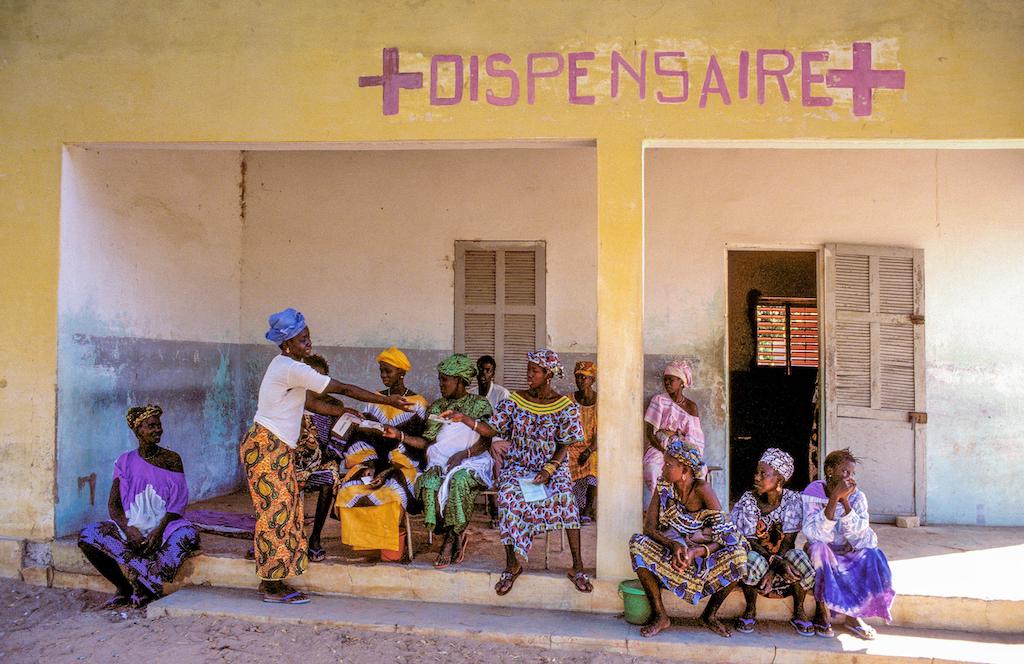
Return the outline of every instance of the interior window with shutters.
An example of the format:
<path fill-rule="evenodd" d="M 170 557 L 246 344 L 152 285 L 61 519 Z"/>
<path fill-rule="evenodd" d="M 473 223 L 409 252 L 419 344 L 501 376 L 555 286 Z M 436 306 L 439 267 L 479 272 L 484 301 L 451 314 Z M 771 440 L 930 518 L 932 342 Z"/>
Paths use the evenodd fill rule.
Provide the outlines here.
<path fill-rule="evenodd" d="M 818 313 L 815 298 L 760 297 L 755 307 L 756 331 L 756 364 L 761 367 L 785 367 L 788 373 L 793 367 L 817 367 L 819 355 Z"/>
<path fill-rule="evenodd" d="M 510 389 L 525 389 L 526 353 L 545 345 L 545 246 L 543 242 L 494 242 L 460 241 L 456 243 L 455 282 L 455 349 L 475 359 L 484 354 L 493 355 L 498 365 L 495 381 Z"/>

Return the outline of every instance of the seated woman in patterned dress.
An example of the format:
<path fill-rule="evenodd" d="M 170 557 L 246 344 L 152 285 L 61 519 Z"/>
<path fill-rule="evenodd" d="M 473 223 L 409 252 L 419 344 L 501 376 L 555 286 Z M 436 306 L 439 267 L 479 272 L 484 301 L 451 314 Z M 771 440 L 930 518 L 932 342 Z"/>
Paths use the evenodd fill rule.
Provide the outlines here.
<path fill-rule="evenodd" d="M 380 551 L 382 560 L 390 562 L 406 558 L 413 552 L 403 552 L 404 542 L 401 523 L 414 495 L 414 483 L 418 474 L 418 465 L 411 450 L 403 443 L 374 432 L 360 430 L 344 452 L 345 473 L 336 503 L 341 524 L 341 541 L 357 551 Z M 404 379 L 412 364 L 401 350 L 391 347 L 381 352 L 377 357 L 381 379 L 386 389 L 379 392 L 383 395 L 402 397 L 412 405 L 411 411 L 404 411 L 386 404 L 366 404 L 362 416 L 393 428 L 404 436 L 420 434 L 426 415 L 426 399 L 405 386 Z"/>
<path fill-rule="evenodd" d="M 885 555 L 878 547 L 877 536 L 870 526 L 867 497 L 857 487 L 855 469 L 858 460 L 846 448 L 829 453 L 824 462 L 825 480 L 812 481 L 802 495 L 804 511 L 803 532 L 807 539 L 807 552 L 815 571 L 814 592 L 817 605 L 814 621 L 815 632 L 822 636 L 832 636 L 834 632 L 830 623 L 830 615 L 843 615 L 845 628 L 860 638 L 872 640 L 877 636 L 874 629 L 862 619 L 874 616 L 891 622 L 891 608 L 895 594 L 892 587 L 890 569 Z"/>
<path fill-rule="evenodd" d="M 438 569 L 463 562 L 468 542 L 467 529 L 474 504 L 479 492 L 492 486 L 493 462 L 488 450 L 489 439 L 481 437 L 480 430 L 492 412 L 490 404 L 485 397 L 467 393 L 467 386 L 476 374 L 476 364 L 465 354 L 454 354 L 437 365 L 440 396 L 428 409 L 428 421 L 422 437 L 407 435 L 390 426 L 385 428 L 385 437 L 397 438 L 410 447 L 426 450 L 427 469 L 415 481 L 415 496 L 423 504 L 424 526 L 444 535 L 434 567 Z"/>
<path fill-rule="evenodd" d="M 795 547 L 795 541 L 803 522 L 803 508 L 800 493 L 783 487 L 794 471 L 794 460 L 788 453 L 776 448 L 768 448 L 762 456 L 754 476 L 753 491 L 747 490 L 734 506 L 731 515 L 732 521 L 748 543 L 748 573 L 742 584 L 746 605 L 744 612 L 737 620 L 736 629 L 742 633 L 753 633 L 756 622 L 756 603 L 759 594 L 769 597 L 793 596 L 793 613 L 790 623 L 800 636 L 814 636 L 811 622 L 806 619 L 804 608 L 805 599 L 814 582 L 814 570 L 806 554 Z"/>
<path fill-rule="evenodd" d="M 697 449 L 675 438 L 666 445 L 663 474 L 644 517 L 644 532 L 633 536 L 628 544 L 631 562 L 653 609 L 652 619 L 640 630 L 642 636 L 650 638 L 671 625 L 661 597 L 661 588 L 666 588 L 693 605 L 709 595 L 710 599 L 699 621 L 723 638 L 731 636 L 730 630 L 717 617 L 717 611 L 728 595 L 747 574 L 747 554 L 743 539 L 725 514 L 709 483 L 697 479 L 703 469 L 703 461 Z"/>
<path fill-rule="evenodd" d="M 159 445 L 163 432 L 161 422 L 162 409 L 154 404 L 129 409 L 125 419 L 138 440 L 138 448 L 124 453 L 116 460 L 108 502 L 109 520 L 91 524 L 81 531 L 78 544 L 85 556 L 104 577 L 114 585 L 117 594 L 104 605 L 110 607 L 130 604 L 137 607 L 163 595 L 164 584 L 173 580 L 182 562 L 200 547 L 199 531 L 181 516 L 188 503 L 188 488 L 180 455 Z"/>
<path fill-rule="evenodd" d="M 482 423 L 480 430 L 484 436 L 499 436 L 510 444 L 498 478 L 499 532 L 506 551 L 506 567 L 495 587 L 497 595 L 506 595 L 524 569 L 517 556 L 527 557 L 535 534 L 565 528 L 574 565 L 567 576 L 579 592 L 591 592 L 594 588 L 584 571 L 580 548 L 580 517 L 574 497 L 567 459 L 568 448 L 583 439 L 578 405 L 552 388 L 552 378 L 563 376 L 564 370 L 557 354 L 548 348 L 527 354 L 527 390 L 514 392 L 499 405 L 489 423 Z M 544 487 L 536 499 L 526 499 L 523 487 L 532 484 Z"/>

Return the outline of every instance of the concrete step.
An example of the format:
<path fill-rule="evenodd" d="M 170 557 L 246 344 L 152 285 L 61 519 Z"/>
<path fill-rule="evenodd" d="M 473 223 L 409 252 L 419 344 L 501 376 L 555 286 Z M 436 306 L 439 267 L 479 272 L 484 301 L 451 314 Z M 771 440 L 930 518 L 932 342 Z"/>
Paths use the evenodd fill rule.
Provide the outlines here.
<path fill-rule="evenodd" d="M 334 562 L 311 564 L 308 572 L 295 580 L 295 585 L 309 592 L 373 598 L 468 604 L 483 606 L 519 607 L 612 614 L 623 611 L 617 581 L 594 579 L 594 593 L 584 594 L 575 591 L 562 572 L 527 572 L 518 580 L 514 592 L 500 598 L 492 591 L 501 570 L 496 563 L 492 569 L 453 568 L 434 570 L 425 556 L 410 565 L 380 564 L 372 566 Z M 916 579 L 907 594 L 897 585 L 898 595 L 893 609 L 894 627 L 965 631 L 991 634 L 1024 632 L 1024 599 L 1000 599 L 1019 596 L 1003 588 L 983 588 L 984 596 L 965 597 L 938 594 L 950 587 L 939 574 L 927 579 L 908 570 L 895 578 Z M 201 554 L 185 562 L 170 590 L 195 585 L 247 589 L 256 586 L 253 563 L 237 556 Z M 50 543 L 52 566 L 48 578 L 43 570 L 22 570 L 26 581 L 60 587 L 77 587 L 101 590 L 110 588 L 82 555 L 73 539 L 61 539 Z M 791 599 L 759 599 L 758 614 L 766 620 L 787 620 L 791 614 Z M 665 593 L 666 604 L 671 616 L 695 618 L 701 610 Z M 737 616 L 742 609 L 742 595 L 736 591 L 728 599 L 722 609 L 722 616 Z M 813 612 L 813 601 L 808 600 L 807 609 Z"/>
<path fill-rule="evenodd" d="M 309 605 L 287 606 L 264 603 L 253 590 L 187 587 L 150 605 L 147 613 L 150 618 L 184 616 L 218 616 L 257 622 L 298 623 L 379 631 L 466 638 L 560 649 L 619 652 L 634 655 L 702 662 L 858 662 L 1002 662 L 1018 664 L 1024 660 L 1024 637 L 882 627 L 876 642 L 866 642 L 844 633 L 832 639 L 798 637 L 787 624 L 762 621 L 754 634 L 725 639 L 692 624 L 678 624 L 652 639 L 641 638 L 638 628 L 613 615 L 508 607 L 484 607 L 462 604 L 330 596 L 316 596 Z"/>

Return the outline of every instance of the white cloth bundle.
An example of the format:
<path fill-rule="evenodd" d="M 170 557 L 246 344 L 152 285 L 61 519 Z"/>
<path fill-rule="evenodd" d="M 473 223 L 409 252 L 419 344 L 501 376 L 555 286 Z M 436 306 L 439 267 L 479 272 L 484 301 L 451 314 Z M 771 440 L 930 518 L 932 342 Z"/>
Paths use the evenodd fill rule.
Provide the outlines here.
<path fill-rule="evenodd" d="M 438 466 L 444 471 L 447 467 L 448 461 L 453 454 L 467 450 L 481 437 L 465 424 L 452 422 L 442 425 L 434 444 L 427 448 L 427 468 Z M 450 480 L 454 473 L 461 469 L 473 470 L 489 490 L 493 485 L 493 462 L 489 453 L 485 451 L 474 456 L 466 458 L 456 467 L 446 473 L 437 497 L 438 509 L 443 510 L 447 500 Z"/>

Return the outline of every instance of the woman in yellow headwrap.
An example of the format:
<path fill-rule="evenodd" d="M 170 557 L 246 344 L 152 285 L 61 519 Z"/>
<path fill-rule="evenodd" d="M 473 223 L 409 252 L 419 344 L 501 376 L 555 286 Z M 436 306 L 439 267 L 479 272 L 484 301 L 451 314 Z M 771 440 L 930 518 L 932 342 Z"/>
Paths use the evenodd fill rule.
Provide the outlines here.
<path fill-rule="evenodd" d="M 593 386 L 596 379 L 596 364 L 591 361 L 580 361 L 575 364 L 574 377 L 578 389 L 568 397 L 579 406 L 580 421 L 584 434 L 583 438 L 570 446 L 567 455 L 570 473 L 573 484 L 573 494 L 581 516 L 581 523 L 587 524 L 596 518 L 596 507 L 598 476 L 597 449 L 597 393 Z"/>
<path fill-rule="evenodd" d="M 345 452 L 342 484 L 336 500 L 341 527 L 341 542 L 357 550 L 380 550 L 384 561 L 402 557 L 394 553 L 401 551 L 400 523 L 414 493 L 413 484 L 418 473 L 418 463 L 406 446 L 372 431 L 360 430 Z M 364 417 L 392 427 L 408 436 L 420 435 L 425 421 L 427 400 L 404 385 L 404 378 L 412 364 L 401 350 L 391 347 L 377 355 L 381 380 L 385 387 L 379 394 L 401 397 L 412 404 L 412 410 L 407 412 L 384 404 L 367 404 L 363 411 Z"/>

